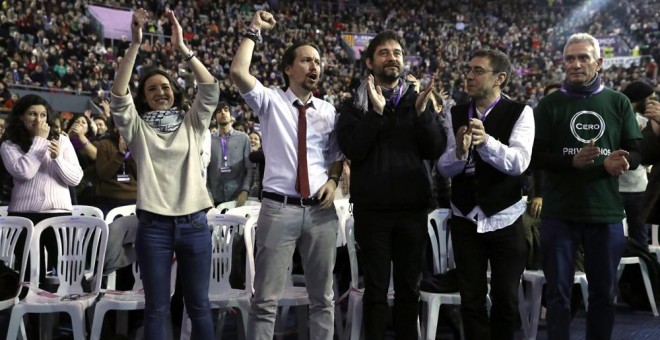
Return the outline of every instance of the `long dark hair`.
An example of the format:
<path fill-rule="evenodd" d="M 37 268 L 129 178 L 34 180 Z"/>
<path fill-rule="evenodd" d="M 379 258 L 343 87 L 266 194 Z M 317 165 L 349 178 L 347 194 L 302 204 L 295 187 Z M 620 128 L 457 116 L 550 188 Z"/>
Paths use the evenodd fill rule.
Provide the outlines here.
<path fill-rule="evenodd" d="M 143 114 L 153 110 L 148 105 L 145 94 L 145 85 L 147 80 L 153 76 L 158 75 L 164 76 L 169 82 L 174 95 L 174 101 L 173 106 L 183 109 L 183 103 L 184 95 L 183 91 L 175 80 L 166 72 L 160 69 L 154 69 L 147 72 L 139 81 L 137 92 L 134 98 L 134 102 L 138 115 L 142 116 Z"/>
<path fill-rule="evenodd" d="M 55 113 L 49 103 L 43 97 L 33 94 L 27 94 L 19 99 L 14 105 L 10 114 L 7 120 L 7 126 L 5 132 L 2 137 L 2 142 L 8 140 L 19 146 L 22 151 L 26 153 L 28 152 L 33 142 L 34 136 L 25 126 L 25 124 L 22 119 L 23 114 L 32 106 L 37 105 L 42 105 L 46 108 L 47 116 L 47 123 L 52 128 L 47 139 L 57 139 L 58 135 L 53 128 L 53 122 L 55 117 Z"/>
<path fill-rule="evenodd" d="M 73 125 L 80 117 L 84 117 L 87 123 L 87 130 L 84 134 L 90 141 L 94 139 L 94 131 L 92 127 L 92 122 L 90 118 L 89 118 L 85 115 L 81 113 L 75 113 L 72 117 L 72 118 L 67 121 L 66 125 L 63 130 L 64 131 L 68 134 L 70 134 L 69 131 Z"/>

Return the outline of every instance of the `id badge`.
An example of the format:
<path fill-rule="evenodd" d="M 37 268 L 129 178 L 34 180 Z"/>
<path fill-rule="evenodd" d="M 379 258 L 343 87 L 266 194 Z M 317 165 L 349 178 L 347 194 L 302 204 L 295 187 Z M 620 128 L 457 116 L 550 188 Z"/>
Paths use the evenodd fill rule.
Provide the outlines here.
<path fill-rule="evenodd" d="M 117 181 L 121 183 L 125 183 L 130 182 L 130 175 L 126 174 L 118 174 L 117 177 Z"/>
<path fill-rule="evenodd" d="M 475 164 L 472 162 L 471 162 L 467 164 L 464 171 L 466 175 L 474 175 L 475 171 Z"/>
<path fill-rule="evenodd" d="M 229 173 L 231 173 L 231 168 L 228 166 L 224 166 L 220 168 L 220 172 L 224 174 Z"/>

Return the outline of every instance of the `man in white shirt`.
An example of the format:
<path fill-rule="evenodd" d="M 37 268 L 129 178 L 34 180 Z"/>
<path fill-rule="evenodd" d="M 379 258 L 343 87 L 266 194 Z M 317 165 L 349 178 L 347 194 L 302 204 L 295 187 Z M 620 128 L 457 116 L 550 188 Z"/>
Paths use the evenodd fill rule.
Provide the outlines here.
<path fill-rule="evenodd" d="M 524 269 L 526 256 L 526 241 L 521 217 L 527 205 L 522 198 L 522 174 L 529 165 L 535 130 L 533 112 L 529 106 L 512 101 L 501 93 L 511 73 L 510 61 L 504 53 L 494 50 L 480 50 L 474 53 L 465 70 L 467 90 L 471 100 L 468 104 L 454 106 L 448 119 L 456 139 L 448 137 L 448 147 L 437 163 L 442 176 L 452 177 L 451 203 L 453 214 L 451 229 L 461 297 L 461 307 L 466 339 L 512 339 L 516 329 L 518 309 L 517 289 L 520 277 Z M 486 295 L 488 291 L 487 274 L 489 263 L 491 272 L 490 291 L 492 302 L 490 321 L 486 308 Z"/>
<path fill-rule="evenodd" d="M 249 68 L 254 47 L 261 39 L 261 30 L 271 30 L 276 22 L 269 12 L 258 11 L 245 33 L 232 64 L 230 74 L 245 100 L 260 118 L 266 164 L 263 182 L 263 197 L 256 234 L 256 247 L 254 289 L 248 323 L 248 339 L 272 340 L 278 299 L 282 292 L 294 250 L 297 246 L 301 255 L 310 302 L 309 325 L 312 338 L 333 340 L 334 315 L 333 310 L 332 272 L 334 265 L 338 220 L 333 204 L 334 194 L 342 168 L 342 159 L 334 134 L 336 115 L 333 105 L 312 96 L 322 74 L 319 49 L 307 42 L 295 43 L 284 52 L 280 66 L 286 84 L 286 88 L 267 88 L 250 74 Z"/>

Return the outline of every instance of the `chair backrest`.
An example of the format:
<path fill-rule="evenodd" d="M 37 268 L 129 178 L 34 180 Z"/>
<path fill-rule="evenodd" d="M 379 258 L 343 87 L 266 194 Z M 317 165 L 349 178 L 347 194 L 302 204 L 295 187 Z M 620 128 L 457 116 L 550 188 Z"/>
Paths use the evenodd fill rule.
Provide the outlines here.
<path fill-rule="evenodd" d="M 130 205 L 126 205 L 117 207 L 110 210 L 105 218 L 106 223 L 109 224 L 113 222 L 117 218 L 136 214 L 136 206 L 137 205 L 134 204 Z"/>
<path fill-rule="evenodd" d="M 25 242 L 23 247 L 22 260 L 19 269 L 20 281 L 23 281 L 33 233 L 33 223 L 29 219 L 21 217 L 14 217 L 4 216 L 0 218 L 0 260 L 4 261 L 7 266 L 15 270 L 15 249 L 21 234 L 25 231 Z"/>
<path fill-rule="evenodd" d="M 257 221 L 258 217 L 254 216 L 247 219 L 244 228 L 244 239 L 246 250 L 246 291 L 248 288 L 250 293 L 254 293 L 253 282 L 255 270 L 254 255 L 254 250 L 256 226 Z"/>
<path fill-rule="evenodd" d="M 243 205 L 245 206 L 231 208 L 221 213 L 223 213 L 229 215 L 240 216 L 248 218 L 253 217 L 258 217 L 260 211 L 261 205 Z"/>
<path fill-rule="evenodd" d="M 57 270 L 56 275 L 59 280 L 58 295 L 77 294 L 83 294 L 82 281 L 84 276 L 88 279 L 93 279 L 92 293 L 97 294 L 100 288 L 108 237 L 108 226 L 101 218 L 89 216 L 65 216 L 48 218 L 35 225 L 30 250 L 32 257 L 36 259 L 40 258 L 40 238 L 43 231 L 48 228 L 54 228 L 58 250 Z M 40 266 L 38 261 L 33 261 L 31 265 L 31 277 L 30 285 L 38 288 Z"/>
<path fill-rule="evenodd" d="M 0 216 L 8 216 L 8 206 L 0 206 Z"/>
<path fill-rule="evenodd" d="M 431 247 L 433 251 L 433 268 L 434 274 L 438 274 L 444 272 L 448 269 L 453 266 L 450 245 L 451 244 L 448 229 L 448 220 L 451 215 L 451 210 L 447 209 L 437 209 L 428 214 L 428 232 L 431 243 Z"/>
<path fill-rule="evenodd" d="M 219 204 L 218 204 L 216 208 L 222 213 L 224 213 L 228 210 L 237 206 L 237 202 L 235 201 L 226 201 L 228 202 L 223 202 Z"/>
<path fill-rule="evenodd" d="M 359 274 L 357 254 L 356 250 L 354 232 L 354 219 L 351 215 L 346 222 L 345 227 L 345 234 L 347 247 L 349 258 L 350 269 L 351 277 L 351 282 L 350 287 L 354 289 L 359 289 Z"/>
<path fill-rule="evenodd" d="M 93 206 L 81 205 L 73 205 L 72 214 L 74 216 L 90 216 L 102 219 L 103 220 L 104 219 L 104 215 L 102 211 L 98 208 Z"/>
<path fill-rule="evenodd" d="M 232 250 L 233 239 L 236 234 L 246 223 L 248 219 L 241 216 L 229 215 L 217 213 L 207 214 L 208 224 L 212 231 L 212 254 L 209 292 L 214 293 L 218 293 L 231 290 L 229 279 L 231 271 L 233 248 Z"/>
<path fill-rule="evenodd" d="M 652 237 L 651 239 L 652 243 L 650 243 L 654 246 L 660 246 L 660 243 L 658 235 L 659 233 L 659 227 L 657 224 L 653 224 L 655 225 L 652 225 L 652 233 L 651 231 Z"/>

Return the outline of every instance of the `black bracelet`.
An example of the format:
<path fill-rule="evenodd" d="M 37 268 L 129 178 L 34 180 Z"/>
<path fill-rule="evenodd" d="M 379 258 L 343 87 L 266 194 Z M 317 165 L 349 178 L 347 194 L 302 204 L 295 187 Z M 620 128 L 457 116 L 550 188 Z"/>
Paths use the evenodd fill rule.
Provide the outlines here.
<path fill-rule="evenodd" d="M 195 57 L 195 55 L 194 51 L 191 50 L 184 58 L 184 61 L 188 62 L 189 61 L 194 57 Z"/>
<path fill-rule="evenodd" d="M 339 184 L 339 178 L 335 176 L 331 176 L 330 175 L 329 180 L 331 180 L 335 181 L 337 187 Z"/>
<path fill-rule="evenodd" d="M 256 43 L 258 43 L 262 42 L 262 38 L 260 32 L 260 31 L 250 28 L 248 28 L 244 34 L 244 37 L 248 38 L 252 40 Z"/>
<path fill-rule="evenodd" d="M 258 39 L 257 36 L 249 33 L 245 33 L 243 37 L 251 40 L 256 44 L 258 43 Z"/>

